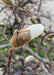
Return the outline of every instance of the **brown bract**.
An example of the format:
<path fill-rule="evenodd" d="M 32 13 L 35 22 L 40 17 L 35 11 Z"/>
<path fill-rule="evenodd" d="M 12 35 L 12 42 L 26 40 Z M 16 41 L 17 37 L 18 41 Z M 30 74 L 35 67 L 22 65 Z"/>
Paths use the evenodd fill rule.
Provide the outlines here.
<path fill-rule="evenodd" d="M 22 46 L 26 44 L 31 41 L 31 35 L 30 35 L 30 30 L 25 30 L 25 28 L 23 28 L 22 30 L 19 31 L 19 33 L 18 33 L 18 30 L 15 30 L 14 33 L 10 41 L 12 48 L 16 49 L 17 48 L 21 47 Z M 17 33 L 18 33 L 18 34 Z"/>

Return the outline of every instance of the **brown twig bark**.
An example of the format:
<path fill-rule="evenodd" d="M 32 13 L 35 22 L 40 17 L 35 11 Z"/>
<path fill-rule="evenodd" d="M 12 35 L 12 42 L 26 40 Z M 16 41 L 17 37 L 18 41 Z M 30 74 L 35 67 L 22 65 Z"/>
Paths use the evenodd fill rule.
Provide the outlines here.
<path fill-rule="evenodd" d="M 38 19 L 40 9 L 41 7 L 42 0 L 40 0 L 40 2 L 37 13 L 37 17 Z"/>
<path fill-rule="evenodd" d="M 15 49 L 10 49 L 9 52 L 9 56 L 7 66 L 7 74 L 8 74 L 10 69 L 11 57 L 13 53 L 14 50 L 15 52 Z"/>

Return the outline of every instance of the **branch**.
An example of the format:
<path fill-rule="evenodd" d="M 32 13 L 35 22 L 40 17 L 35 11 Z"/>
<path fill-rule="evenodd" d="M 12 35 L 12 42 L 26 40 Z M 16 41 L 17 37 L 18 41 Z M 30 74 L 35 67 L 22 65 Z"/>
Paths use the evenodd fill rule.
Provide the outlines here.
<path fill-rule="evenodd" d="M 39 12 L 41 7 L 42 0 L 40 0 L 40 3 L 38 8 L 37 17 L 39 16 Z"/>
<path fill-rule="evenodd" d="M 51 65 L 50 61 L 47 59 L 41 58 L 38 54 L 33 52 L 31 48 L 30 48 L 26 45 L 24 45 L 24 49 L 25 49 L 32 55 L 40 61 L 45 63 L 49 63 Z"/>
<path fill-rule="evenodd" d="M 11 44 L 9 43 L 10 44 L 0 45 L 0 49 L 8 48 L 11 47 Z"/>
<path fill-rule="evenodd" d="M 48 71 L 44 65 L 44 64 L 45 63 L 41 62 L 40 66 L 44 72 L 48 72 Z"/>

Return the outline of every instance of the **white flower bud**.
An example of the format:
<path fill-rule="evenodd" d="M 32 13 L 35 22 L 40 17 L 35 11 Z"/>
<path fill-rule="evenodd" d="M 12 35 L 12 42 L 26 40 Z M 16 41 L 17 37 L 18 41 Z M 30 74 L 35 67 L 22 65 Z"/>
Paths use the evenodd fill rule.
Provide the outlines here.
<path fill-rule="evenodd" d="M 39 36 L 43 33 L 44 29 L 43 25 L 41 24 L 34 24 L 32 25 L 27 28 L 26 29 L 26 30 L 30 30 L 31 38 L 31 40 Z"/>

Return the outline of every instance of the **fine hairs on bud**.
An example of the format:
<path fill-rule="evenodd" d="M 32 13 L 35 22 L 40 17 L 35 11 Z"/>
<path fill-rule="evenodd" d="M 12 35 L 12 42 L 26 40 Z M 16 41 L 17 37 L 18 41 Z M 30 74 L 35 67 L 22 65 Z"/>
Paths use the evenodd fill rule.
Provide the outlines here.
<path fill-rule="evenodd" d="M 19 31 L 17 30 L 15 30 L 12 37 L 10 41 L 12 47 L 15 48 L 15 49 L 20 47 L 28 43 L 33 39 L 39 36 L 43 33 L 44 29 L 43 25 L 41 24 L 33 24 L 33 25 L 25 27 Z"/>
<path fill-rule="evenodd" d="M 22 29 L 22 30 L 18 32 L 18 30 L 15 30 L 12 37 L 10 41 L 12 48 L 16 49 L 17 48 L 21 47 L 22 46 L 25 44 L 27 44 L 30 40 L 31 42 L 31 37 L 30 32 L 31 31 L 27 30 Z"/>

